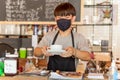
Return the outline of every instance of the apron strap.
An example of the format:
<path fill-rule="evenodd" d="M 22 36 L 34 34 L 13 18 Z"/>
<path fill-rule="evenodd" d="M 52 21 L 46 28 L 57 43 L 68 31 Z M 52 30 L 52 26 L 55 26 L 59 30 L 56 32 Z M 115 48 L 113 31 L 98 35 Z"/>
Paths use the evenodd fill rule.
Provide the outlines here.
<path fill-rule="evenodd" d="M 73 32 L 71 30 L 71 34 L 72 42 L 72 46 L 75 47 L 74 43 L 74 39 Z"/>
<path fill-rule="evenodd" d="M 55 42 L 59 33 L 59 31 L 58 31 L 55 36 L 53 40 L 52 44 L 53 46 Z"/>

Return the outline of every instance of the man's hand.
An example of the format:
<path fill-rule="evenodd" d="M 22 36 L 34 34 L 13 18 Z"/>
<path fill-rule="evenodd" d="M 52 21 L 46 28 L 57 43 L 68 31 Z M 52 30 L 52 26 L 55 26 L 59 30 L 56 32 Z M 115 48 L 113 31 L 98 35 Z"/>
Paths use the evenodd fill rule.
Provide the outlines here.
<path fill-rule="evenodd" d="M 74 55 L 75 51 L 75 48 L 71 47 L 67 47 L 66 49 L 65 47 L 65 51 L 67 51 L 59 55 L 62 57 L 72 57 L 70 56 Z"/>
<path fill-rule="evenodd" d="M 47 52 L 48 47 L 46 46 L 42 47 L 41 46 L 42 53 L 46 56 L 53 56 L 53 54 Z"/>

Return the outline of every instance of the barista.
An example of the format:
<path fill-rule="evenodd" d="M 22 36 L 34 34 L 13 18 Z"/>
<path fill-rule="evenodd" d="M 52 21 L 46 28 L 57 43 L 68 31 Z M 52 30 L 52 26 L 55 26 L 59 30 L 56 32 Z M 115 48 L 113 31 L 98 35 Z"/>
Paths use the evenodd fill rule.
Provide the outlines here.
<path fill-rule="evenodd" d="M 37 47 L 35 48 L 34 53 L 35 56 L 39 56 L 44 55 L 48 57 L 48 62 L 47 69 L 50 70 L 57 71 L 55 70 L 66 71 L 75 71 L 76 69 L 76 65 L 75 67 L 76 61 L 76 59 L 89 60 L 90 60 L 90 49 L 88 45 L 87 41 L 84 36 L 76 32 L 73 32 L 72 29 L 72 23 L 75 21 L 76 17 L 76 13 L 75 9 L 72 4 L 71 4 L 67 2 L 66 3 L 62 3 L 55 8 L 54 13 L 56 24 L 57 22 L 58 31 L 56 31 L 48 32 L 42 39 L 39 43 Z M 60 54 L 61 55 L 52 55 L 51 53 L 47 52 L 47 48 L 51 45 L 55 45 L 53 44 L 62 45 L 64 49 L 65 50 L 66 50 L 65 52 Z"/>

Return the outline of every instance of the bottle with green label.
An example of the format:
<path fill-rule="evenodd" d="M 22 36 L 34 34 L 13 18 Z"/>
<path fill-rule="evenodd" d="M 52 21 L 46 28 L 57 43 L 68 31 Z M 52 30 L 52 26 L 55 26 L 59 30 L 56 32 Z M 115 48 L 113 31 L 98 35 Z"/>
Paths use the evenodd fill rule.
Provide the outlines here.
<path fill-rule="evenodd" d="M 0 76 L 4 76 L 4 63 L 0 58 Z"/>

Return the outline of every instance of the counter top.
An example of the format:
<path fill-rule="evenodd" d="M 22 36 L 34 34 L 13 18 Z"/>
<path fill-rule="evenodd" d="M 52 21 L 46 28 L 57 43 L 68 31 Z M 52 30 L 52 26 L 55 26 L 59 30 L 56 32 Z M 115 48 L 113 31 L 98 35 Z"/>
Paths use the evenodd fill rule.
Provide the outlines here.
<path fill-rule="evenodd" d="M 42 76 L 28 75 L 17 75 L 15 76 L 10 76 L 0 77 L 0 80 L 51 80 L 47 77 L 49 76 Z M 77 67 L 77 71 L 82 72 L 80 73 L 84 73 L 85 68 L 85 64 L 79 64 Z M 47 64 L 42 64 L 46 61 L 44 60 L 39 60 L 42 61 L 40 63 L 40 67 L 41 69 L 43 65 L 44 65 L 45 68 L 47 66 L 45 65 Z M 19 64 L 24 66 L 25 64 L 26 63 L 23 64 L 22 62 L 25 62 L 24 59 L 21 59 L 19 62 Z M 83 80 L 92 80 L 94 79 L 90 79 L 86 78 Z M 108 79 L 103 79 L 106 80 Z M 94 80 L 96 80 L 95 78 Z M 100 79 L 99 78 L 99 80 L 100 80 Z"/>
<path fill-rule="evenodd" d="M 0 80 L 48 80 L 48 77 L 40 76 L 28 76 L 19 75 L 15 76 L 10 76 L 0 77 Z"/>
<path fill-rule="evenodd" d="M 48 79 L 48 77 L 47 76 L 24 76 L 24 75 L 17 75 L 17 76 L 10 77 L 10 76 L 0 77 L 0 80 L 51 80 L 51 79 Z M 96 80 L 96 79 L 88 79 L 88 78 L 84 78 L 84 80 Z M 99 79 L 99 80 L 103 80 L 103 79 Z M 104 80 L 107 80 L 107 79 L 104 79 Z M 53 79 L 52 79 L 53 80 Z"/>

